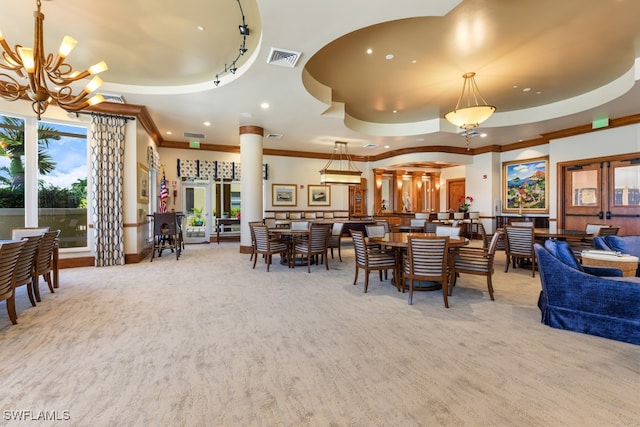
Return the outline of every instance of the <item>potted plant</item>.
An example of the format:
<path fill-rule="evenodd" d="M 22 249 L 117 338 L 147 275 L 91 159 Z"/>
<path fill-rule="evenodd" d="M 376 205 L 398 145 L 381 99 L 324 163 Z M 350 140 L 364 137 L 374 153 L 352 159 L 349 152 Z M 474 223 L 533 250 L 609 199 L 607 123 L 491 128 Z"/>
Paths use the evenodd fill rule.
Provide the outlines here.
<path fill-rule="evenodd" d="M 473 197 L 469 196 L 460 196 L 459 203 L 459 211 L 462 212 L 468 212 L 473 201 Z"/>
<path fill-rule="evenodd" d="M 204 223 L 204 218 L 202 214 L 203 210 L 202 208 L 192 207 L 192 211 L 194 215 L 189 221 L 189 225 L 194 226 L 202 226 Z"/>

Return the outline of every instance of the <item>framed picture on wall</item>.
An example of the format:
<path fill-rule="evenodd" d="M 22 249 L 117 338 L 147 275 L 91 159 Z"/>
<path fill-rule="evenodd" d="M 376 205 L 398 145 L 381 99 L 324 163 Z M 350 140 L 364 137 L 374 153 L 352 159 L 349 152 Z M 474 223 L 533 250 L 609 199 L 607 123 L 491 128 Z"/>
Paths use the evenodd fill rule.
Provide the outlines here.
<path fill-rule="evenodd" d="M 532 159 L 503 162 L 502 181 L 502 186 L 503 212 L 524 214 L 529 213 L 549 213 L 547 186 L 548 182 L 548 157 L 541 157 Z"/>
<path fill-rule="evenodd" d="M 138 203 L 149 203 L 149 169 L 141 163 L 138 163 L 137 178 L 137 185 Z"/>
<path fill-rule="evenodd" d="M 272 184 L 272 206 L 297 206 L 297 189 L 296 185 L 290 184 Z"/>
<path fill-rule="evenodd" d="M 308 185 L 308 206 L 330 206 L 331 202 L 331 187 L 328 185 Z"/>

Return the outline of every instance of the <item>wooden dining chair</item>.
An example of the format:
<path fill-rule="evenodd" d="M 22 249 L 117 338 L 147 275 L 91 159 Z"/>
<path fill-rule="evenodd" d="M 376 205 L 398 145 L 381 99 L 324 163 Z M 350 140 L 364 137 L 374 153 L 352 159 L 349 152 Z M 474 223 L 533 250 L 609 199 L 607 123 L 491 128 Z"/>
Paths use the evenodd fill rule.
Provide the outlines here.
<path fill-rule="evenodd" d="M 365 238 L 364 232 L 351 229 L 350 233 L 352 237 L 355 254 L 355 275 L 353 285 L 357 284 L 359 269 L 365 270 L 364 294 L 368 289 L 370 271 L 379 270 L 380 278 L 382 282 L 382 272 L 395 269 L 396 265 L 396 260 L 394 254 L 389 251 L 383 250 L 379 246 L 367 245 Z"/>
<path fill-rule="evenodd" d="M 492 276 L 494 272 L 494 257 L 498 240 L 500 236 L 497 232 L 492 238 L 488 248 L 484 248 L 464 246 L 457 248 L 452 253 L 454 267 L 453 268 L 452 282 L 448 293 L 450 297 L 458 277 L 460 273 L 485 276 L 487 279 L 487 287 L 491 301 L 494 301 L 494 291 L 492 283 Z"/>
<path fill-rule="evenodd" d="M 437 226 L 440 224 L 437 222 L 426 221 L 425 224 L 425 232 L 435 234 L 436 232 Z"/>
<path fill-rule="evenodd" d="M 2 244 L 0 248 L 0 301 L 6 301 L 6 306 L 9 317 L 12 324 L 17 324 L 17 317 L 15 307 L 15 289 L 14 287 L 15 267 L 21 252 L 27 241 L 21 240 Z"/>
<path fill-rule="evenodd" d="M 21 286 L 26 286 L 28 297 L 32 306 L 36 306 L 36 302 L 34 294 L 33 283 L 33 273 L 38 253 L 39 246 L 43 236 L 42 234 L 36 234 L 36 235 L 24 237 L 25 244 L 16 264 L 15 269 L 14 288 L 17 288 Z"/>
<path fill-rule="evenodd" d="M 442 287 L 445 308 L 449 308 L 448 297 L 449 265 L 448 266 L 449 236 L 424 237 L 408 236 L 408 243 L 407 252 L 403 258 L 403 263 L 402 284 L 409 280 L 409 288 L 408 305 L 412 304 L 414 290 L 416 281 L 422 281 L 439 283 Z"/>
<path fill-rule="evenodd" d="M 286 258 L 289 249 L 286 243 L 278 238 L 274 238 L 269 235 L 268 229 L 265 225 L 257 224 L 249 225 L 253 231 L 253 234 L 255 238 L 255 255 L 253 259 L 253 270 L 255 268 L 259 254 L 264 255 L 267 266 L 267 272 L 269 272 L 272 259 L 273 254 L 280 254 L 282 258 Z"/>
<path fill-rule="evenodd" d="M 512 263 L 514 268 L 521 262 L 525 260 L 529 260 L 531 265 L 532 277 L 535 277 L 535 273 L 536 263 L 534 247 L 534 228 L 526 226 L 525 227 L 515 226 L 506 226 L 504 229 L 506 242 L 505 249 L 506 258 L 505 273 L 508 272 L 509 265 Z"/>
<path fill-rule="evenodd" d="M 383 225 L 365 225 L 365 229 L 367 237 L 384 237 L 386 233 Z"/>
<path fill-rule="evenodd" d="M 437 226 L 436 229 L 435 234 L 438 236 L 446 236 L 454 238 L 456 238 L 460 237 L 461 233 L 461 227 L 459 226 Z"/>
<path fill-rule="evenodd" d="M 293 261 L 292 266 L 295 266 L 295 260 L 297 256 L 306 257 L 308 270 L 310 274 L 310 266 L 313 259 L 317 259 L 317 264 L 324 262 L 327 271 L 329 269 L 328 256 L 328 243 L 330 232 L 330 226 L 327 224 L 322 224 L 312 223 L 309 229 L 309 237 L 306 239 L 295 239 L 293 251 Z"/>
<path fill-rule="evenodd" d="M 41 275 L 48 286 L 51 293 L 54 293 L 54 289 L 52 277 L 52 272 L 54 267 L 53 262 L 53 253 L 56 246 L 60 230 L 53 230 L 43 234 L 38 247 L 37 255 L 35 259 L 32 278 L 33 282 L 33 290 L 36 301 L 40 302 L 41 300 L 39 288 L 39 279 Z"/>
<path fill-rule="evenodd" d="M 252 221 L 248 223 L 250 231 L 251 243 L 251 255 L 249 261 L 253 260 L 254 256 L 257 256 L 256 248 L 255 235 L 252 225 L 263 225 L 263 221 Z"/>
<path fill-rule="evenodd" d="M 342 262 L 341 253 L 341 241 L 344 223 L 340 222 L 336 222 L 332 224 L 331 231 L 328 242 L 328 247 L 331 253 L 332 260 L 334 257 L 334 249 L 337 249 L 338 254 L 340 262 Z"/>

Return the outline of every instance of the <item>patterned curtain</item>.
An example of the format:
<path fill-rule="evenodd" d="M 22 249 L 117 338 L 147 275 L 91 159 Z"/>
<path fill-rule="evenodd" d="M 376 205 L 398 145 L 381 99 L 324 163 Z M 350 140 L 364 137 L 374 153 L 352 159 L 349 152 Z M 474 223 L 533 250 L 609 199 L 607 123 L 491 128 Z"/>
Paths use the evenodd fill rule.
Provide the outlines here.
<path fill-rule="evenodd" d="M 92 193 L 94 202 L 92 216 L 92 221 L 94 225 L 94 238 L 95 262 L 96 266 L 125 265 L 124 232 L 122 212 L 123 204 L 123 179 L 125 131 L 126 119 L 121 117 L 92 114 L 91 143 L 90 156 L 92 179 Z"/>

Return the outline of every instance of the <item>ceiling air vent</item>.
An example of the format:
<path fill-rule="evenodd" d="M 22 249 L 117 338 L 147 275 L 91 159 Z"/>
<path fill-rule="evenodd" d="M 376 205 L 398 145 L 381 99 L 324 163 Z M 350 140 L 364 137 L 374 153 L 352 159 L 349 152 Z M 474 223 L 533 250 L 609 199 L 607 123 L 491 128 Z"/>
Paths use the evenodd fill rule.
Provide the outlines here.
<path fill-rule="evenodd" d="M 367 148 L 370 149 L 378 147 L 376 146 L 378 145 L 373 143 L 369 143 L 364 145 L 363 144 L 363 148 Z"/>
<path fill-rule="evenodd" d="M 102 94 L 104 101 L 109 102 L 123 104 L 125 104 L 125 101 L 123 97 L 119 95 L 111 94 Z"/>
<path fill-rule="evenodd" d="M 198 133 L 184 132 L 184 137 L 187 138 L 204 139 L 205 137 L 205 135 L 201 133 Z"/>
<path fill-rule="evenodd" d="M 267 139 L 281 139 L 283 136 L 283 134 L 273 133 L 268 133 L 266 136 Z"/>
<path fill-rule="evenodd" d="M 272 48 L 266 63 L 292 68 L 294 68 L 301 54 L 300 52 L 291 51 L 283 49 Z"/>

